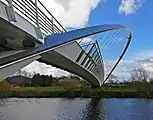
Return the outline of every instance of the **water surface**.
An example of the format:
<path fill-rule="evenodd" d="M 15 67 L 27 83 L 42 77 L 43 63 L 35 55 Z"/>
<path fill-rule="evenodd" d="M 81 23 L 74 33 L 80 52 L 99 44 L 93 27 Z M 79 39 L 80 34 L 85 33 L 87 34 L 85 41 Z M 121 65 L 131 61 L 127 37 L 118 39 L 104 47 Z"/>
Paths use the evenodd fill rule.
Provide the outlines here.
<path fill-rule="evenodd" d="M 8 98 L 10 99 L 0 99 L 0 120 L 153 120 L 153 100 L 139 99 L 78 99 L 80 98 L 74 99 L 63 99 L 57 98 L 49 99 L 51 98 L 31 99 L 30 99 Z"/>

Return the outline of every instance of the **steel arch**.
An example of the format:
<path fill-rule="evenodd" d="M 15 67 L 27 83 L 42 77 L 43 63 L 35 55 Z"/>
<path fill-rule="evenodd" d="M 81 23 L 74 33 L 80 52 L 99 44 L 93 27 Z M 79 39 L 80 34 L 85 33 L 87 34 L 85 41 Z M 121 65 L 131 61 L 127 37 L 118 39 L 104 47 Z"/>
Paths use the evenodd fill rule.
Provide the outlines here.
<path fill-rule="evenodd" d="M 122 53 L 114 66 L 111 71 L 103 82 L 102 82 L 98 80 L 100 86 L 104 84 L 104 83 L 109 77 L 115 69 L 123 57 L 127 49 L 130 44 L 132 38 L 132 34 L 131 30 L 126 27 L 125 27 L 121 25 L 97 25 L 99 26 L 95 26 L 79 29 L 63 33 L 58 34 L 48 35 L 45 39 L 45 43 L 43 44 L 38 48 L 31 53 L 33 54 L 41 52 L 44 52 L 49 49 L 60 46 L 64 44 L 65 44 L 75 41 L 79 39 L 93 35 L 104 32 L 115 30 L 127 30 L 128 32 L 128 37 L 127 35 L 128 40 L 126 44 L 125 48 L 124 48 Z"/>

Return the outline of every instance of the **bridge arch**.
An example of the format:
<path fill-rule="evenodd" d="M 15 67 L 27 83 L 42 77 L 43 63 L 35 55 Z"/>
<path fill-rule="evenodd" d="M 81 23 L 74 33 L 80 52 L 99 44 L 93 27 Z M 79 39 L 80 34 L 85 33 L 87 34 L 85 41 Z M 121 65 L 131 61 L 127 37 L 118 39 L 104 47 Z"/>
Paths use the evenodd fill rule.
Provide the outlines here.
<path fill-rule="evenodd" d="M 81 71 L 77 73 L 78 72 L 75 72 L 71 69 L 62 67 L 57 65 L 53 65 L 63 69 L 78 75 L 85 79 L 88 82 L 93 86 L 95 87 L 103 85 L 104 83 L 109 77 L 115 69 L 119 63 L 120 61 L 123 57 L 131 41 L 132 37 L 132 31 L 127 28 L 121 25 L 99 25 L 97 26 L 89 27 L 75 30 L 63 33 L 58 34 L 48 35 L 45 39 L 45 44 L 44 44 L 34 51 L 37 52 L 44 51 L 53 47 L 55 48 L 61 46 L 68 44 L 83 38 L 86 37 L 100 33 L 103 33 L 108 31 L 119 30 L 124 30 L 128 31 L 127 42 L 125 47 L 119 58 L 116 62 L 116 63 L 113 67 L 108 75 L 107 75 L 104 80 L 104 64 L 102 58 L 100 58 L 101 60 L 101 64 L 99 64 L 99 65 L 95 63 L 98 71 L 102 71 L 98 73 L 101 74 L 100 77 L 98 77 L 91 73 L 93 72 L 86 70 L 91 74 L 92 74 L 93 78 L 91 80 L 89 77 L 81 75 L 80 73 Z M 102 46 L 97 46 L 100 47 Z M 101 66 L 100 68 L 98 67 Z M 98 85 L 97 83 L 98 80 Z M 41 57 L 40 59 L 42 59 Z"/>

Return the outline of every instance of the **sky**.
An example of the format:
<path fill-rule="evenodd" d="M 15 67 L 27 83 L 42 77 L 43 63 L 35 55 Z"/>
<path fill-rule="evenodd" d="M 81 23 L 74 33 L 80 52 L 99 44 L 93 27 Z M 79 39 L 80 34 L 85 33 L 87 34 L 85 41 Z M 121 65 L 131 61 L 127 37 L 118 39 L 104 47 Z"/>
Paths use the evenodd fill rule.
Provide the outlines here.
<path fill-rule="evenodd" d="M 137 67 L 142 67 L 148 71 L 153 73 L 153 32 L 152 34 L 153 28 L 153 18 L 152 9 L 153 1 L 151 0 L 41 0 L 42 2 L 64 27 L 68 30 L 76 29 L 89 26 L 105 24 L 120 24 L 125 26 L 131 29 L 132 31 L 133 36 L 132 41 L 128 50 L 126 54 L 121 62 L 113 74 L 114 74 L 122 79 L 128 79 L 130 76 L 130 72 L 131 70 L 136 68 Z M 68 75 L 69 73 L 48 65 L 46 66 L 45 64 L 37 62 L 33 62 L 33 63 L 24 68 L 23 70 L 27 70 L 30 72 L 38 72 L 42 74 L 51 74 L 54 76 Z M 108 66 L 112 64 L 112 60 L 107 61 Z"/>

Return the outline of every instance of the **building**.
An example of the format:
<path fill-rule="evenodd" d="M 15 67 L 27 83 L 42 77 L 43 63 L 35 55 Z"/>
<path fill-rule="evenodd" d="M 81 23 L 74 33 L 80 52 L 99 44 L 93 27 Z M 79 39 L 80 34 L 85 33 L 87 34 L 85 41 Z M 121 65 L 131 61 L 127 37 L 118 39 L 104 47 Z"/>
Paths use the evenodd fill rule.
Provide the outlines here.
<path fill-rule="evenodd" d="M 13 87 L 24 87 L 26 83 L 26 86 L 28 84 L 32 84 L 32 79 L 27 77 L 21 76 L 12 76 L 14 77 L 10 77 L 6 78 L 6 79 L 12 88 Z"/>

